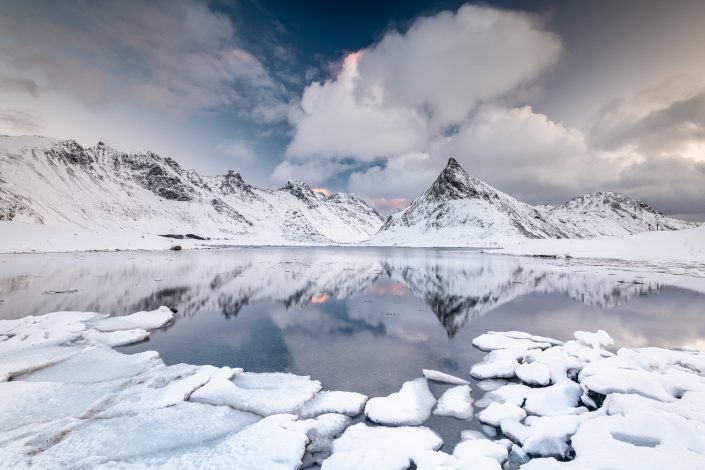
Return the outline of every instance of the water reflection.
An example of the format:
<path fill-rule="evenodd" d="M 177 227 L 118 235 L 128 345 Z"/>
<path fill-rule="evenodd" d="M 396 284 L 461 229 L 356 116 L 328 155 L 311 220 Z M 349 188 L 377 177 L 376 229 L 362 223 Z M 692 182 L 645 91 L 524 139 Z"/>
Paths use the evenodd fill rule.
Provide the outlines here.
<path fill-rule="evenodd" d="M 240 367 L 254 371 L 288 371 L 317 378 L 329 389 L 352 390 L 375 396 L 396 392 L 403 381 L 418 377 L 424 367 L 467 377 L 470 366 L 484 355 L 470 345 L 472 338 L 486 331 L 516 329 L 567 340 L 575 330 L 605 329 L 623 346 L 653 345 L 670 347 L 688 344 L 705 349 L 704 297 L 696 291 L 670 285 L 673 281 L 689 286 L 703 286 L 703 281 L 626 269 L 609 269 L 572 263 L 485 255 L 470 251 L 417 249 L 287 248 L 263 248 L 176 253 L 103 253 L 0 256 L 0 318 L 12 318 L 61 310 L 90 310 L 121 315 L 166 304 L 179 308 L 177 321 L 166 330 L 154 332 L 148 342 L 123 348 L 127 352 L 158 350 L 168 364 L 182 362 Z M 434 416 L 429 423 L 451 443 L 461 430 L 478 425 Z M 434 391 L 440 393 L 440 385 L 433 384 Z"/>
<path fill-rule="evenodd" d="M 52 311 L 76 309 L 102 311 L 120 315 L 165 304 L 178 306 L 185 315 L 192 316 L 204 311 L 217 311 L 227 318 L 235 318 L 244 307 L 258 303 L 279 303 L 286 309 L 299 309 L 337 299 L 351 298 L 374 284 L 379 292 L 381 279 L 395 281 L 383 288 L 396 291 L 396 297 L 410 294 L 424 301 L 451 337 L 468 322 L 515 298 L 534 292 L 549 293 L 556 292 L 583 303 L 604 308 L 618 306 L 635 298 L 652 294 L 660 288 L 657 282 L 635 281 L 630 273 L 622 273 L 619 277 L 556 269 L 554 265 L 521 259 L 442 250 L 308 249 L 245 249 L 221 251 L 195 252 L 176 255 L 159 253 L 124 254 L 118 253 L 99 253 L 76 255 L 8 255 L 0 259 L 0 318 L 13 318 Z"/>

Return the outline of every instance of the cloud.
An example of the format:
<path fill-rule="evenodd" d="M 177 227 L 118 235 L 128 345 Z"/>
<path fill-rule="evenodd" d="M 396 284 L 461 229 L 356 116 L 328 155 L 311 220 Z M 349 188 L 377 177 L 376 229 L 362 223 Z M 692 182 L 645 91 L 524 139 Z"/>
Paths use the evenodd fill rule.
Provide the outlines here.
<path fill-rule="evenodd" d="M 325 182 L 330 178 L 338 173 L 345 171 L 351 168 L 350 164 L 332 161 L 297 163 L 292 163 L 288 161 L 282 161 L 274 170 L 270 179 L 277 183 L 283 183 L 287 181 L 304 181 L 310 184 L 317 185 Z"/>
<path fill-rule="evenodd" d="M 666 80 L 646 88 L 628 99 L 615 100 L 602 109 L 590 130 L 591 143 L 595 148 L 613 151 L 635 151 L 645 155 L 678 155 L 705 161 L 705 83 L 689 80 L 683 76 Z"/>
<path fill-rule="evenodd" d="M 410 203 L 406 198 L 369 198 L 365 200 L 369 205 L 376 209 L 380 214 L 385 215 L 389 214 L 405 207 Z"/>
<path fill-rule="evenodd" d="M 289 118 L 295 131 L 284 160 L 274 173 L 286 173 L 297 167 L 320 178 L 353 169 L 348 178 L 348 190 L 361 195 L 383 210 L 391 208 L 387 201 L 415 198 L 430 185 L 451 155 L 470 172 L 507 193 L 531 203 L 560 203 L 586 192 L 602 190 L 622 191 L 666 211 L 705 213 L 705 175 L 699 162 L 705 161 L 705 86 L 700 82 L 682 77 L 647 87 L 634 96 L 612 102 L 601 111 L 590 129 L 574 129 L 527 105 L 540 89 L 540 78 L 562 57 L 561 39 L 546 29 L 539 18 L 521 13 L 467 5 L 458 10 L 416 20 L 406 32 L 390 31 L 376 44 L 345 57 L 331 79 L 309 84 Z"/>
<path fill-rule="evenodd" d="M 40 118 L 31 113 L 25 111 L 14 109 L 0 108 L 0 129 L 13 134 L 30 134 L 38 132 L 43 129 Z"/>
<path fill-rule="evenodd" d="M 413 198 L 417 196 L 428 187 L 438 174 L 440 161 L 431 157 L 430 153 L 420 152 L 414 152 L 389 158 L 384 166 L 376 165 L 364 171 L 353 172 L 349 178 L 348 190 L 368 198 L 394 199 L 403 198 Z"/>
<path fill-rule="evenodd" d="M 239 161 L 242 162 L 252 162 L 256 160 L 256 156 L 254 152 L 246 142 L 231 142 L 229 143 L 221 143 L 216 146 L 216 151 L 221 154 Z"/>
<path fill-rule="evenodd" d="M 0 76 L 0 90 L 9 91 L 17 91 L 33 95 L 39 94 L 40 88 L 37 83 L 30 79 L 4 76 Z"/>
<path fill-rule="evenodd" d="M 0 75 L 13 77 L 15 86 L 31 86 L 30 90 L 64 94 L 91 106 L 105 106 L 112 101 L 123 104 L 126 99 L 134 105 L 149 106 L 174 113 L 226 107 L 260 122 L 271 122 L 286 118 L 286 89 L 274 80 L 262 62 L 242 47 L 230 19 L 225 15 L 212 10 L 207 3 L 194 0 L 140 2 L 136 1 L 79 2 L 71 1 L 48 5 L 32 0 L 4 5 L 0 27 L 3 31 L 3 44 L 0 49 Z"/>
<path fill-rule="evenodd" d="M 377 44 L 346 57 L 337 75 L 324 83 L 314 82 L 305 89 L 298 108 L 292 113 L 291 120 L 296 133 L 287 150 L 287 158 L 294 160 L 317 160 L 351 158 L 365 162 L 411 152 L 427 151 L 435 139 L 442 137 L 448 128 L 463 122 L 480 103 L 510 94 L 533 81 L 559 59 L 563 47 L 557 35 L 543 29 L 539 20 L 531 15 L 469 5 L 465 5 L 455 12 L 445 12 L 416 20 L 406 32 L 391 31 Z"/>

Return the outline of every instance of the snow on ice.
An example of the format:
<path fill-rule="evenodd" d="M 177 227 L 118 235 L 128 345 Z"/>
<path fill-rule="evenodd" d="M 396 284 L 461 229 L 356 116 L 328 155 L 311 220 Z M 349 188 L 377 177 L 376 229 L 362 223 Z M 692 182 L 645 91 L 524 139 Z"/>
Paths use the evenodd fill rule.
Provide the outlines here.
<path fill-rule="evenodd" d="M 11 468 L 109 467 L 114 468 L 305 468 L 319 465 L 324 469 L 368 468 L 403 469 L 413 464 L 420 469 L 533 469 L 580 470 L 599 468 L 639 469 L 680 468 L 705 468 L 705 354 L 692 350 L 641 348 L 609 350 L 613 343 L 607 332 L 576 332 L 573 340 L 564 342 L 520 332 L 491 332 L 475 338 L 475 344 L 489 352 L 483 362 L 471 368 L 485 396 L 474 403 L 466 380 L 436 371 L 423 371 L 425 377 L 405 382 L 399 391 L 386 396 L 369 398 L 356 392 L 321 391 L 321 383 L 308 377 L 282 373 L 250 373 L 239 368 L 164 364 L 155 351 L 129 355 L 116 352 L 111 346 L 139 340 L 150 329 L 163 327 L 173 320 L 172 311 L 164 308 L 116 318 L 89 312 L 61 312 L 0 322 L 0 462 Z M 475 405 L 484 408 L 478 415 L 484 434 L 467 429 L 451 453 L 435 430 L 422 426 L 432 411 L 442 419 L 470 419 Z M 426 379 L 452 384 L 437 399 L 430 391 Z M 363 411 L 370 422 L 352 422 Z"/>
<path fill-rule="evenodd" d="M 371 420 L 379 424 L 390 425 L 420 425 L 429 418 L 436 401 L 429 389 L 425 378 L 418 378 L 404 383 L 399 391 L 384 397 L 370 398 L 365 407 L 365 415 Z"/>

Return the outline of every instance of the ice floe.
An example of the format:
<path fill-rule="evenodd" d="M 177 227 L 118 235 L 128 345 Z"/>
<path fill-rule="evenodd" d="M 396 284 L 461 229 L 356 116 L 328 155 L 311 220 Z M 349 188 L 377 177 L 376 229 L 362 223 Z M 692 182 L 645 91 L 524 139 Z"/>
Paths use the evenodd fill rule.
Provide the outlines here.
<path fill-rule="evenodd" d="M 298 408 L 297 413 L 301 418 L 312 418 L 327 413 L 335 413 L 353 417 L 361 414 L 368 397 L 362 394 L 354 392 L 336 391 L 321 391 L 315 395 L 312 399 L 306 402 Z"/>
<path fill-rule="evenodd" d="M 403 469 L 413 464 L 419 469 L 560 470 L 671 468 L 705 468 L 705 354 L 696 351 L 653 348 L 610 349 L 614 345 L 607 332 L 576 332 L 573 339 L 565 342 L 521 332 L 491 332 L 477 337 L 473 343 L 489 353 L 470 369 L 485 395 L 474 403 L 466 380 L 437 371 L 423 370 L 424 377 L 405 382 L 397 393 L 369 399 L 361 393 L 323 390 L 317 379 L 285 373 L 251 373 L 238 368 L 188 365 L 165 365 L 156 352 L 123 355 L 111 347 L 145 339 L 150 330 L 172 322 L 174 314 L 166 307 L 123 317 L 112 317 L 90 312 L 61 312 L 0 322 L 0 463 L 9 468 L 261 468 L 294 469 L 320 465 L 326 470 L 354 468 Z M 483 431 L 464 430 L 451 454 L 437 433 L 421 425 L 432 415 L 471 419 L 474 405 L 483 409 L 477 417 Z M 451 384 L 436 401 L 426 379 Z M 351 423 L 362 411 L 370 422 Z"/>
<path fill-rule="evenodd" d="M 455 446 L 452 456 L 443 452 L 426 450 L 416 453 L 413 458 L 414 462 L 419 470 L 455 469 L 460 470 L 501 470 L 503 464 L 508 458 L 507 447 L 498 441 L 493 441 L 483 438 L 462 441 Z"/>
<path fill-rule="evenodd" d="M 447 389 L 439 399 L 436 408 L 433 410 L 433 414 L 441 416 L 448 416 L 460 419 L 470 419 L 473 415 L 473 400 L 471 397 L 471 388 L 467 385 L 460 385 Z"/>
<path fill-rule="evenodd" d="M 158 309 L 153 311 L 142 311 L 129 315 L 112 317 L 96 320 L 89 323 L 93 328 L 103 332 L 119 331 L 138 329 L 152 329 L 159 328 L 163 326 L 173 319 L 174 315 L 173 311 L 167 307 L 163 306 Z"/>
<path fill-rule="evenodd" d="M 291 413 L 308 401 L 322 388 L 320 382 L 312 380 L 308 377 L 285 373 L 250 373 L 246 372 L 237 375 L 233 380 L 226 379 L 221 376 L 216 381 L 212 381 L 200 388 L 191 395 L 190 400 L 215 405 L 226 405 L 238 409 L 255 413 L 262 416 L 268 416 L 276 414 Z"/>
<path fill-rule="evenodd" d="M 365 415 L 371 420 L 379 424 L 398 426 L 406 425 L 413 426 L 423 424 L 430 416 L 436 401 L 429 389 L 425 378 L 417 378 L 403 384 L 399 392 L 395 392 L 385 397 L 377 397 L 369 399 L 365 407 Z"/>
<path fill-rule="evenodd" d="M 411 427 L 407 426 L 393 427 L 374 427 L 361 423 L 348 427 L 341 437 L 334 441 L 331 456 L 323 462 L 322 470 L 338 470 L 379 469 L 400 470 L 408 468 L 414 455 L 424 450 L 437 450 L 443 443 L 442 439 L 433 431 L 425 427 Z"/>
<path fill-rule="evenodd" d="M 461 385 L 465 385 L 469 384 L 469 381 L 458 377 L 435 370 L 423 369 L 423 374 L 426 379 L 450 384 Z"/>

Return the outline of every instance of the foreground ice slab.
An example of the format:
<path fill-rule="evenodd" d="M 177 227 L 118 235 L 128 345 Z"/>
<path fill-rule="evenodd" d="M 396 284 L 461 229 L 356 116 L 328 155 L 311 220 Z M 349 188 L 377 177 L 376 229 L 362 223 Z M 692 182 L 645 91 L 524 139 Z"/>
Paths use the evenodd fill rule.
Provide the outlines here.
<path fill-rule="evenodd" d="M 461 385 L 447 389 L 443 394 L 438 401 L 436 409 L 432 413 L 441 416 L 449 416 L 461 419 L 470 419 L 473 415 L 473 409 L 472 405 L 473 401 L 471 397 L 471 388 L 467 385 Z"/>
<path fill-rule="evenodd" d="M 286 413 L 292 413 L 305 403 L 313 398 L 315 393 L 321 389 L 320 382 L 311 380 L 307 377 L 284 373 L 243 373 L 238 375 L 231 381 L 221 376 L 202 387 L 190 396 L 191 401 L 206 403 L 214 405 L 225 405 L 245 411 L 249 411 L 264 416 Z"/>
<path fill-rule="evenodd" d="M 360 393 L 339 391 L 322 391 L 314 396 L 312 399 L 301 405 L 297 411 L 298 415 L 303 418 L 312 418 L 325 413 L 337 413 L 353 417 L 359 415 L 362 411 L 368 397 Z"/>
<path fill-rule="evenodd" d="M 658 348 L 613 349 L 607 332 L 577 332 L 567 343 L 522 332 L 494 332 L 478 337 L 477 343 L 490 351 L 482 362 L 472 367 L 473 375 L 485 378 L 477 387 L 486 394 L 474 404 L 467 383 L 448 387 L 437 402 L 424 378 L 407 381 L 398 392 L 368 400 L 363 394 L 341 391 L 321 391 L 321 383 L 308 377 L 282 373 L 250 373 L 238 368 L 164 364 L 156 352 L 123 355 L 109 346 L 143 338 L 147 328 L 164 326 L 174 318 L 170 310 L 162 309 L 114 319 L 90 312 L 61 312 L 0 322 L 0 401 L 0 461 L 3 468 L 257 468 L 295 469 L 318 465 L 326 469 L 366 468 L 402 469 L 414 464 L 420 469 L 616 469 L 705 468 L 705 354 L 692 350 L 669 350 Z M 428 419 L 435 406 L 434 414 L 470 419 L 474 405 L 484 409 L 477 415 L 484 434 L 466 429 L 454 450 L 439 451 L 443 441 L 431 428 L 417 427 Z M 427 369 L 424 376 L 452 383 L 462 379 Z M 350 423 L 361 411 L 376 425 Z"/>
<path fill-rule="evenodd" d="M 415 453 L 424 450 L 435 450 L 441 447 L 443 441 L 436 433 L 425 427 L 409 427 L 405 426 L 393 428 L 381 427 L 370 427 L 363 423 L 359 423 L 348 428 L 339 439 L 334 442 L 332 456 L 324 461 L 322 466 L 322 470 L 346 470 L 371 469 L 400 470 L 408 468 Z"/>
<path fill-rule="evenodd" d="M 422 424 L 429 418 L 436 400 L 429 390 L 426 380 L 421 377 L 404 383 L 400 391 L 393 393 L 386 397 L 376 397 L 369 400 L 365 407 L 365 414 L 371 420 L 380 424 L 396 426 L 409 425 L 413 426 Z"/>

